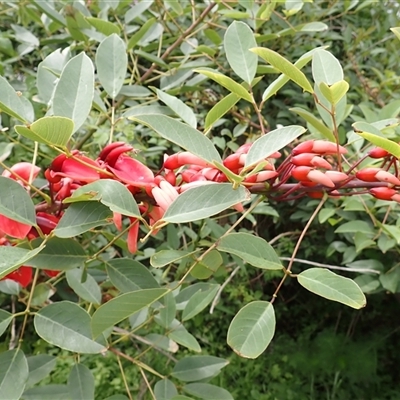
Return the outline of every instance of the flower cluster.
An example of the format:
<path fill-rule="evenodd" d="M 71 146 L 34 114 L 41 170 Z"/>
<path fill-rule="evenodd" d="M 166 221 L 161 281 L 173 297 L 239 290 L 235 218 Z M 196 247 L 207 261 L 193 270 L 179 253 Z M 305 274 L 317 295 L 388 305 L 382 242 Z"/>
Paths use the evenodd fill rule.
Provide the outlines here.
<path fill-rule="evenodd" d="M 282 162 L 276 161 L 281 157 L 281 153 L 275 152 L 252 170 L 245 167 L 247 156 L 252 144 L 248 143 L 243 145 L 234 153 L 226 157 L 223 161 L 224 168 L 219 169 L 195 155 L 185 151 L 165 157 L 161 170 L 156 174 L 138 160 L 127 154 L 135 151 L 131 145 L 121 142 L 106 145 L 95 160 L 76 150 L 68 154 L 59 154 L 44 173 L 48 186 L 50 205 L 38 204 L 36 213 L 37 227 L 33 227 L 0 215 L 0 245 L 11 245 L 7 237 L 30 240 L 50 234 L 56 227 L 67 204 L 62 202 L 72 195 L 75 190 L 87 184 L 103 179 L 113 179 L 123 184 L 138 201 L 142 217 L 152 226 L 161 219 L 172 202 L 183 192 L 193 187 L 213 183 L 229 182 L 226 169 L 242 178 L 242 182 L 250 191 L 267 193 L 270 198 L 281 200 L 288 200 L 305 196 L 321 198 L 325 192 L 332 196 L 368 193 L 379 199 L 400 201 L 400 194 L 396 188 L 400 186 L 397 168 L 397 159 L 382 148 L 374 148 L 361 160 L 349 167 L 345 173 L 342 168 L 342 158 L 348 151 L 338 144 L 321 140 L 309 140 L 296 146 Z M 27 162 L 21 162 L 4 171 L 2 175 L 16 181 L 29 190 L 28 183 L 37 177 L 41 169 Z M 128 216 L 130 222 L 127 239 L 129 252 L 136 253 L 139 231 L 139 220 Z M 21 267 L 5 277 L 17 281 L 23 286 L 27 286 L 32 278 L 32 269 L 28 267 Z M 357 168 L 367 157 L 384 160 L 382 166 L 363 168 L 355 172 Z M 123 215 L 114 212 L 113 220 L 117 228 L 121 231 Z M 241 212 L 243 206 L 239 204 L 234 207 Z M 54 276 L 57 272 L 47 270 L 48 274 Z M 394 174 L 388 171 L 394 168 Z"/>

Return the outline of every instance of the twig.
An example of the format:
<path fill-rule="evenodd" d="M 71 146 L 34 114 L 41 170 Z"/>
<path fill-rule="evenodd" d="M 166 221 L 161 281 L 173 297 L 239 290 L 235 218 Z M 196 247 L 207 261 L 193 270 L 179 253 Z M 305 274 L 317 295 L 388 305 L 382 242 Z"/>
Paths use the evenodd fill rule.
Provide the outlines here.
<path fill-rule="evenodd" d="M 293 261 L 294 262 L 311 265 L 319 267 L 328 268 L 326 269 L 340 270 L 352 272 L 360 272 L 376 274 L 380 275 L 380 271 L 375 270 L 366 268 L 357 268 L 343 267 L 326 264 L 315 262 L 297 258 L 293 258 Z M 280 260 L 287 261 L 288 261 L 292 260 L 292 258 L 288 257 L 280 257 Z"/>
<path fill-rule="evenodd" d="M 240 268 L 240 266 L 237 266 L 231 273 L 227 279 L 225 281 L 220 287 L 215 296 L 210 308 L 210 314 L 212 314 L 214 310 L 214 309 L 217 304 L 224 289 L 233 278 Z"/>

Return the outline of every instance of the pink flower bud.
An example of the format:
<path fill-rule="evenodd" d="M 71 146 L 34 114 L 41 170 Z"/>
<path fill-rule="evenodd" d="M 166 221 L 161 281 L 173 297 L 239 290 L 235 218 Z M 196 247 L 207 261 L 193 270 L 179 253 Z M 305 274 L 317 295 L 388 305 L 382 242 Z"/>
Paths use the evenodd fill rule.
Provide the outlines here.
<path fill-rule="evenodd" d="M 369 190 L 369 193 L 373 195 L 376 198 L 383 200 L 392 200 L 392 197 L 399 193 L 395 190 L 391 188 L 385 187 L 376 187 L 378 188 L 373 188 Z"/>
<path fill-rule="evenodd" d="M 318 167 L 326 169 L 332 169 L 332 166 L 324 159 L 323 158 L 312 153 L 304 153 L 296 156 L 292 157 L 291 161 L 294 165 L 299 166 L 311 166 Z"/>
<path fill-rule="evenodd" d="M 389 152 L 379 147 L 375 147 L 377 148 L 372 149 L 368 152 L 368 156 L 375 159 L 383 158 L 389 156 L 390 154 Z"/>
<path fill-rule="evenodd" d="M 325 175 L 322 171 L 317 170 L 313 170 L 309 172 L 307 176 L 312 181 L 331 188 L 335 187 L 335 185 L 329 177 Z"/>
<path fill-rule="evenodd" d="M 339 183 L 344 181 L 348 179 L 350 177 L 346 174 L 338 171 L 326 171 L 325 174 L 331 181 L 335 183 Z"/>

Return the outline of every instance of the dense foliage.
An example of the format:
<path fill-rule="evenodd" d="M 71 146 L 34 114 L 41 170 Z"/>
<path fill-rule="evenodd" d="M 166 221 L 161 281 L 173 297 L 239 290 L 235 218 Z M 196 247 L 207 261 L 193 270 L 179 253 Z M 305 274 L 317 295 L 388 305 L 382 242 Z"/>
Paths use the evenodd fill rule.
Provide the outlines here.
<path fill-rule="evenodd" d="M 0 3 L 0 168 L 0 332 L 4 338 L 0 356 L 0 398 L 15 399 L 242 399 L 394 399 L 397 395 L 395 369 L 398 331 L 396 294 L 400 289 L 398 204 L 400 200 L 398 125 L 400 106 L 397 52 L 399 48 L 398 1 L 216 1 L 30 1 Z"/>

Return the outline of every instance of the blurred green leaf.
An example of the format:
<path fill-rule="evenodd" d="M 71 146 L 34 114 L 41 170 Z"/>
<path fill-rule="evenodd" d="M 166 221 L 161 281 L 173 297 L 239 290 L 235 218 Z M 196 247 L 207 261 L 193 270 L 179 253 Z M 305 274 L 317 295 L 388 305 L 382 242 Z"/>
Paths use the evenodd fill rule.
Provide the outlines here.
<path fill-rule="evenodd" d="M 94 377 L 92 373 L 85 365 L 79 364 L 75 364 L 71 370 L 68 379 L 68 388 L 70 393 L 71 399 L 78 400 L 94 400 L 95 392 L 95 382 Z"/>
<path fill-rule="evenodd" d="M 226 366 L 229 362 L 224 359 L 212 356 L 202 356 L 194 356 L 186 357 L 178 361 L 175 365 L 172 374 L 173 377 L 181 381 L 187 382 L 203 380 L 214 376 L 219 373 L 222 368 Z"/>
<path fill-rule="evenodd" d="M 0 398 L 10 400 L 19 400 L 23 392 L 29 375 L 28 364 L 24 353 L 18 349 L 6 351 L 0 354 Z"/>

